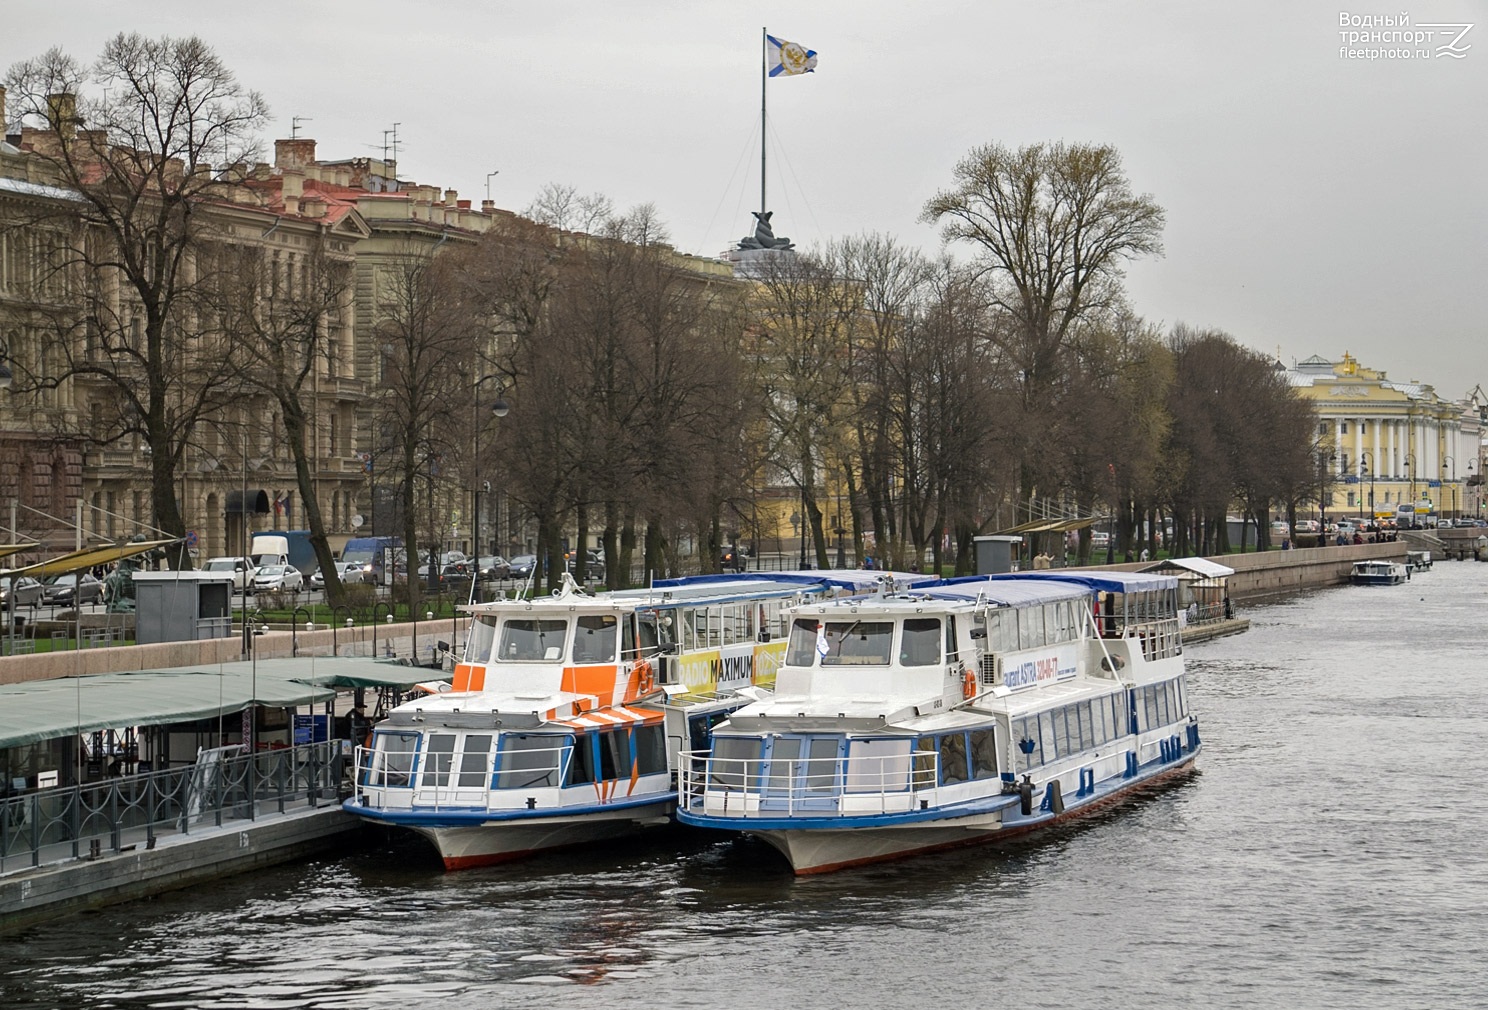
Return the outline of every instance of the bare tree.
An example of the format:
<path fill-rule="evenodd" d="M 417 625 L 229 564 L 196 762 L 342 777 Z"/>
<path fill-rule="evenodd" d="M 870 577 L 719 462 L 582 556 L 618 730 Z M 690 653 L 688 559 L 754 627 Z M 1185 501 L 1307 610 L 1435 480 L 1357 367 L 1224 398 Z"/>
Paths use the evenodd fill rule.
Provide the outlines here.
<path fill-rule="evenodd" d="M 78 198 L 57 203 L 52 212 L 80 223 L 57 268 L 81 274 L 87 293 L 83 318 L 66 323 L 84 333 L 64 342 L 68 360 L 50 383 L 76 376 L 100 381 L 112 391 L 97 400 L 117 411 L 110 430 L 141 434 L 150 450 L 152 506 L 156 525 L 177 537 L 186 534 L 175 487 L 183 447 L 199 419 L 233 396 L 237 380 L 236 367 L 197 296 L 214 282 L 197 251 L 214 233 L 209 204 L 228 200 L 234 181 L 212 167 L 246 163 L 256 152 L 256 135 L 268 113 L 260 95 L 242 88 L 210 47 L 196 37 L 148 39 L 135 33 L 111 38 L 93 67 L 85 67 L 59 49 L 13 65 L 5 80 L 22 123 L 44 123 L 44 131 L 23 130 L 23 143 L 50 168 L 58 183 Z M 81 93 L 88 83 L 98 89 L 98 98 Z"/>
<path fill-rule="evenodd" d="M 453 261 L 438 256 L 432 249 L 410 248 L 397 257 L 380 279 L 376 331 L 382 368 L 377 407 L 381 421 L 392 434 L 400 489 L 404 545 L 407 555 L 410 601 L 416 604 L 421 595 L 416 576 L 420 543 L 416 492 L 421 478 L 429 480 L 433 499 L 433 483 L 442 471 L 440 457 L 460 451 L 450 435 L 461 430 L 465 416 L 463 395 L 450 395 L 458 376 L 470 374 L 483 326 L 477 302 L 456 279 Z M 428 507 L 430 552 L 438 550 L 433 500 Z M 431 581 L 437 578 L 437 558 L 430 554 Z"/>
<path fill-rule="evenodd" d="M 297 277 L 279 277 L 278 267 L 261 248 L 244 247 L 224 252 L 233 262 L 222 271 L 232 277 L 228 300 L 220 307 L 225 325 L 234 335 L 244 366 L 242 374 L 248 386 L 272 400 L 281 415 L 300 497 L 329 602 L 336 605 L 344 602 L 344 591 L 329 543 L 313 475 L 315 464 L 310 444 L 321 403 L 316 402 L 314 384 L 317 373 L 329 373 L 332 334 L 351 326 L 346 312 L 352 281 L 350 256 L 332 257 L 322 235 L 321 244 L 303 263 Z"/>
<path fill-rule="evenodd" d="M 1030 497 L 1040 478 L 1055 479 L 1040 466 L 1043 447 L 1030 439 L 1062 411 L 1057 392 L 1068 366 L 1068 350 L 1080 320 L 1120 305 L 1122 266 L 1128 259 L 1160 253 L 1164 212 L 1149 196 L 1133 194 L 1114 147 L 1075 144 L 1033 144 L 1014 151 L 995 143 L 973 149 L 954 169 L 955 187 L 938 193 L 924 205 L 923 220 L 943 223 L 945 240 L 973 242 L 977 252 L 976 264 L 985 276 L 990 304 L 1008 319 L 990 335 L 1021 375 L 1022 411 L 1030 416 L 1025 442 L 1017 447 L 1023 496 Z"/>

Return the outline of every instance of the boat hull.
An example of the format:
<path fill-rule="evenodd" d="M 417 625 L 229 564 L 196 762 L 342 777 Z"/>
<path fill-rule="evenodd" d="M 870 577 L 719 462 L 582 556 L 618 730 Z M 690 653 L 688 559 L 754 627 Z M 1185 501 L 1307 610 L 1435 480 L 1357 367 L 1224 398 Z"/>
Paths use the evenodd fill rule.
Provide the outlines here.
<path fill-rule="evenodd" d="M 757 830 L 745 829 L 781 852 L 797 875 L 810 875 L 978 844 L 993 844 L 1016 839 L 1102 811 L 1167 782 L 1190 774 L 1195 768 L 1196 751 L 1141 778 L 1067 807 L 1062 813 L 1020 817 L 1015 806 L 1003 809 L 1012 815 L 1005 820 L 1004 811 L 878 827 L 777 829 Z"/>
<path fill-rule="evenodd" d="M 616 839 L 639 833 L 646 828 L 668 824 L 675 801 L 669 796 L 652 803 L 631 805 L 614 809 L 516 819 L 494 819 L 469 823 L 420 823 L 404 820 L 399 824 L 428 839 L 440 855 L 446 870 L 459 870 L 508 862 L 548 851 Z"/>

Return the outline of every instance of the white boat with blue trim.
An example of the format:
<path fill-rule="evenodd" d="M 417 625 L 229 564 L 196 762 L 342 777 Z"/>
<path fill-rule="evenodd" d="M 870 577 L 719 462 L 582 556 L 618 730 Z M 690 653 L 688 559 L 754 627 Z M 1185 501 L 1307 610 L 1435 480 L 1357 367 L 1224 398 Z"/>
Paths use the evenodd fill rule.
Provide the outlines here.
<path fill-rule="evenodd" d="M 1365 560 L 1353 562 L 1349 580 L 1356 585 L 1394 585 L 1409 581 L 1411 570 L 1405 563 L 1387 560 Z"/>
<path fill-rule="evenodd" d="M 448 691 L 418 698 L 394 708 L 358 752 L 355 791 L 343 808 L 370 822 L 411 829 L 433 842 L 448 870 L 500 862 L 538 851 L 608 839 L 668 821 L 675 805 L 675 761 L 680 749 L 707 747 L 711 727 L 740 706 L 766 697 L 785 652 L 785 610 L 811 599 L 870 590 L 878 580 L 868 573 L 758 573 L 677 580 L 645 590 L 585 594 L 570 577 L 556 594 L 529 600 L 504 600 L 470 606 L 472 629 Z"/>
<path fill-rule="evenodd" d="M 1196 719 L 1189 710 L 1177 610 L 1178 582 L 1172 575 L 1041 572 L 956 580 L 870 598 L 810 601 L 791 610 L 788 649 L 771 696 L 740 708 L 716 729 L 711 747 L 683 755 L 678 820 L 695 827 L 749 832 L 780 850 L 797 874 L 817 873 L 939 849 L 1009 838 L 1093 812 L 1141 789 L 1191 770 L 1201 746 Z"/>

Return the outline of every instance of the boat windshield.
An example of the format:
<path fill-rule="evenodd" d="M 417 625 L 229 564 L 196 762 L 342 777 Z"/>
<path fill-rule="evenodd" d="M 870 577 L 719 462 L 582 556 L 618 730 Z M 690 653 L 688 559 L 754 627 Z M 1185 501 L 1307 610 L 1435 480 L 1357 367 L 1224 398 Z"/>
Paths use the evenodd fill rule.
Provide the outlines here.
<path fill-rule="evenodd" d="M 578 616 L 573 655 L 575 664 L 596 663 L 615 663 L 618 632 L 618 618 L 612 614 Z"/>
<path fill-rule="evenodd" d="M 472 623 L 466 646 L 465 661 L 472 663 L 485 663 L 491 659 L 491 649 L 495 639 L 496 622 L 493 616 L 481 616 Z"/>
<path fill-rule="evenodd" d="M 509 618 L 502 623 L 498 657 L 501 661 L 522 662 L 557 662 L 562 660 L 564 642 L 567 631 L 568 623 L 566 619 Z"/>
<path fill-rule="evenodd" d="M 823 623 L 807 618 L 793 621 L 786 663 L 793 666 L 811 666 L 818 655 L 822 666 L 857 665 L 889 665 L 894 623 L 889 621 L 831 621 Z"/>

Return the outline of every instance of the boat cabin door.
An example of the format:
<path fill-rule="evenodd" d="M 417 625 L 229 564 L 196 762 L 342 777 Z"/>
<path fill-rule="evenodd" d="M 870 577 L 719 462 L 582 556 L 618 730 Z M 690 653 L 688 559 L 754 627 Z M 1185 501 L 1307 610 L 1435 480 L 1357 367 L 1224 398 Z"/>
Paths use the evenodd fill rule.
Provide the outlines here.
<path fill-rule="evenodd" d="M 768 736 L 764 788 L 761 800 L 761 808 L 776 810 L 834 810 L 838 808 L 843 788 L 843 771 L 847 738 L 835 735 L 783 734 Z"/>

